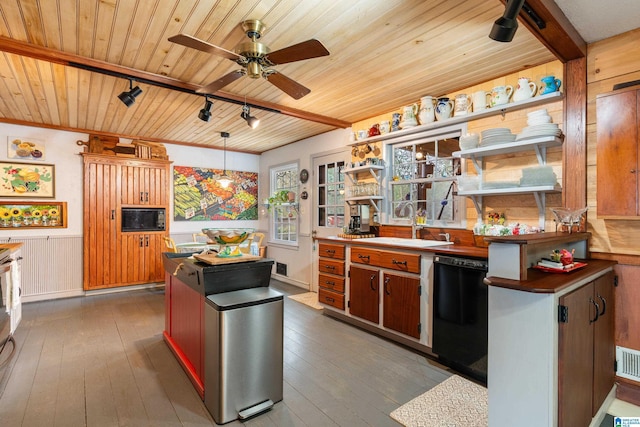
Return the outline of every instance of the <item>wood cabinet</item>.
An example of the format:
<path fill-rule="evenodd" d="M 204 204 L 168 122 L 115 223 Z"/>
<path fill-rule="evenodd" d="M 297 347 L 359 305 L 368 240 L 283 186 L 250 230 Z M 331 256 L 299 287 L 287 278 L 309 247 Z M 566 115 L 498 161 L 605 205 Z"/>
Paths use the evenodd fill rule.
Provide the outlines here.
<path fill-rule="evenodd" d="M 105 155 L 83 154 L 84 168 L 84 207 L 83 211 L 84 237 L 84 289 L 88 290 L 162 281 L 164 274 L 162 266 L 161 254 L 164 250 L 162 237 L 168 235 L 168 230 L 156 232 L 128 233 L 121 231 L 121 210 L 123 206 L 144 204 L 150 207 L 161 207 L 169 211 L 169 192 L 170 161 L 142 160 Z"/>
<path fill-rule="evenodd" d="M 349 313 L 353 316 L 375 323 L 379 323 L 379 271 L 376 269 L 371 269 L 354 266 L 350 267 L 349 288 Z"/>
<path fill-rule="evenodd" d="M 640 129 L 640 89 L 636 86 L 598 96 L 596 101 L 597 117 L 597 214 L 601 217 L 640 217 L 639 186 L 638 170 L 640 165 L 638 156 Z"/>
<path fill-rule="evenodd" d="M 422 327 L 420 319 L 420 305 L 421 287 L 419 278 L 403 276 L 389 273 L 383 273 L 383 326 L 414 338 L 420 338 L 421 331 Z"/>
<path fill-rule="evenodd" d="M 560 298 L 560 316 L 558 357 L 559 363 L 558 384 L 559 426 L 588 426 L 614 384 L 615 376 L 614 364 L 615 360 L 613 273 L 609 272 L 584 286 Z"/>
<path fill-rule="evenodd" d="M 318 265 L 319 273 L 319 285 L 318 294 L 319 302 L 341 310 L 345 309 L 345 277 L 345 246 L 338 244 L 319 243 L 319 261 Z"/>

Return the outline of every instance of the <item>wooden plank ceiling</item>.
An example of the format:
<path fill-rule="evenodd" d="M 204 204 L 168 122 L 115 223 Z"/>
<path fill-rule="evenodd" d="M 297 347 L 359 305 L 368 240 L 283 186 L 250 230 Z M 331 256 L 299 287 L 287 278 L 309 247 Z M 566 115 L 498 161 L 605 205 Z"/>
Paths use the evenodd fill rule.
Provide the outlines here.
<path fill-rule="evenodd" d="M 222 147 L 221 131 L 230 132 L 227 149 L 259 153 L 393 110 L 418 100 L 422 95 L 441 95 L 557 58 L 522 25 L 511 43 L 500 43 L 487 38 L 493 22 L 505 11 L 501 0 L 262 0 L 45 0 L 2 0 L 0 7 L 0 121 L 105 134 L 169 143 Z M 239 24 L 246 19 L 260 19 L 268 26 L 260 41 L 275 50 L 315 37 L 331 52 L 329 56 L 275 66 L 279 72 L 311 89 L 310 94 L 296 101 L 265 80 L 242 77 L 215 94 L 256 105 L 265 104 L 287 112 L 283 114 L 253 108 L 251 114 L 262 119 L 259 128 L 251 130 L 240 117 L 241 105 L 215 100 L 210 123 L 197 119 L 205 99 L 193 91 L 240 67 L 234 61 L 169 42 L 168 37 L 182 32 L 230 50 L 247 39 Z M 191 92 L 137 82 L 143 92 L 129 109 L 116 96 L 129 87 L 127 79 L 79 68 L 68 63 L 104 65 L 129 75 L 145 75 Z"/>

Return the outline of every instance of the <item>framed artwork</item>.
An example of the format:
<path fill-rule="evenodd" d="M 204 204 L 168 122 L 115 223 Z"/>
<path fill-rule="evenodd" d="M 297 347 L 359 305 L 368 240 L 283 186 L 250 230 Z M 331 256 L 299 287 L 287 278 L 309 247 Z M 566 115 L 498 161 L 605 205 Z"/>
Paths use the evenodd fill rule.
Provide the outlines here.
<path fill-rule="evenodd" d="M 44 202 L 22 202 L 0 201 L 0 229 L 5 228 L 19 228 L 23 229 L 34 228 L 67 228 L 67 202 L 56 202 L 52 201 Z"/>
<path fill-rule="evenodd" d="M 258 220 L 258 214 L 258 173 L 226 170 L 226 174 L 232 178 L 233 182 L 227 187 L 223 187 L 217 182 L 216 178 L 223 174 L 223 170 L 196 167 L 180 166 L 174 166 L 173 171 L 174 199 L 174 221 L 234 220 Z"/>
<path fill-rule="evenodd" d="M 45 159 L 45 142 L 41 140 L 30 138 L 26 138 L 11 136 L 7 136 L 8 156 L 9 159 L 16 159 L 26 161 L 30 161 L 35 160 L 39 161 Z"/>
<path fill-rule="evenodd" d="M 0 197 L 44 198 L 55 198 L 55 186 L 54 165 L 50 164 L 40 164 L 13 162 L 0 162 Z"/>

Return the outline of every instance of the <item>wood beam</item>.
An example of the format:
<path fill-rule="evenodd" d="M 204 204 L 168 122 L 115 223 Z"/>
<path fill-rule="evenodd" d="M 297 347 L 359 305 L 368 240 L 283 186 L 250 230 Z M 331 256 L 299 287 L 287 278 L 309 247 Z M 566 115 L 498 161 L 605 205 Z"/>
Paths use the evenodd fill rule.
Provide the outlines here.
<path fill-rule="evenodd" d="M 565 93 L 564 114 L 564 131 L 565 137 L 563 159 L 563 206 L 574 209 L 587 207 L 587 165 L 586 116 L 587 104 L 586 81 L 586 57 L 570 60 L 564 66 L 564 89 Z"/>
<path fill-rule="evenodd" d="M 126 78 L 130 77 L 145 83 L 200 96 L 196 91 L 200 86 L 164 76 L 103 61 L 84 57 L 68 53 L 26 43 L 9 38 L 0 36 L 0 50 L 14 54 L 104 74 Z M 218 91 L 212 98 L 235 104 L 242 104 L 246 103 L 253 107 L 279 113 L 284 115 L 340 128 L 349 128 L 352 123 L 341 120 L 269 102 L 248 98 L 227 92 Z"/>
<path fill-rule="evenodd" d="M 561 10 L 553 0 L 527 0 L 526 5 L 546 23 L 545 28 L 540 29 L 532 19 L 527 14 L 524 9 L 520 11 L 519 17 L 519 21 L 537 38 L 563 63 L 586 56 L 586 43 Z M 507 0 L 501 0 L 506 6 Z"/>

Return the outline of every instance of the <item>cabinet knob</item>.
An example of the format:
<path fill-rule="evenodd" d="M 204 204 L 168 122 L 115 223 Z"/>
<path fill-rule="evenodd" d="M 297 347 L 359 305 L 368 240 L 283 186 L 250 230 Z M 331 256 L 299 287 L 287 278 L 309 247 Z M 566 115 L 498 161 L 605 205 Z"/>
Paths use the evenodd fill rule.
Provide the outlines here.
<path fill-rule="evenodd" d="M 635 174 L 636 173 L 636 169 L 632 169 L 631 168 L 630 173 Z"/>

